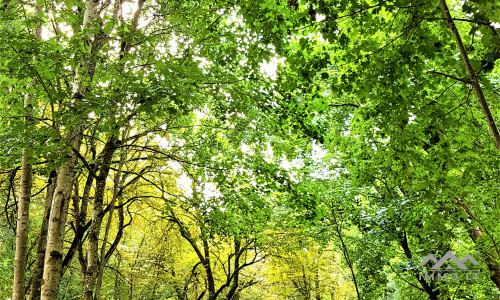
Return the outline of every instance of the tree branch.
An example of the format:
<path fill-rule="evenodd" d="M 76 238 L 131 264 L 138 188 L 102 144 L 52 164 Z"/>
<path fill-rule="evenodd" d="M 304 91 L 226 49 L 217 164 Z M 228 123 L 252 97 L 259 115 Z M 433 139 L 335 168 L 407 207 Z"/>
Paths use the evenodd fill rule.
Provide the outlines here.
<path fill-rule="evenodd" d="M 433 70 L 432 69 L 429 73 L 441 75 L 448 78 L 454 79 L 454 80 L 462 82 L 467 84 L 471 84 L 473 83 L 469 80 L 458 78 L 454 76 L 446 74 Z"/>

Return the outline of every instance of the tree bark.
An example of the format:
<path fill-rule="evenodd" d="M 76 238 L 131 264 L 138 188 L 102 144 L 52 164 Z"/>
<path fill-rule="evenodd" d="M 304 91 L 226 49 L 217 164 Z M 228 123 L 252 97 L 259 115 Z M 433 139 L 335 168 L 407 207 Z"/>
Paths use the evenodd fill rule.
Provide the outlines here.
<path fill-rule="evenodd" d="M 45 257 L 45 264 L 43 276 L 43 282 L 41 295 L 41 299 L 46 300 L 57 300 L 59 285 L 62 274 L 63 246 L 64 238 L 64 232 L 69 202 L 75 173 L 74 169 L 76 164 L 77 156 L 73 153 L 69 153 L 67 160 L 60 168 L 58 172 L 56 187 L 52 204 L 47 237 L 47 245 Z M 68 132 L 67 138 L 75 149 L 79 149 L 81 140 L 80 125 Z"/>
<path fill-rule="evenodd" d="M 204 238 L 203 241 L 204 256 L 205 258 L 203 262 L 203 266 L 204 266 L 207 278 L 207 284 L 209 295 L 208 299 L 211 300 L 215 300 L 214 295 L 215 297 L 215 283 L 211 267 L 210 256 L 210 254 L 208 242 L 206 238 Z"/>
<path fill-rule="evenodd" d="M 90 274 L 85 276 L 91 276 L 87 279 L 91 281 L 87 283 L 93 285 L 93 281 L 97 276 L 95 298 L 98 299 L 102 282 L 102 277 L 105 265 L 107 261 L 106 256 L 106 250 L 105 250 L 114 208 L 114 204 L 118 195 L 118 191 L 117 189 L 120 179 L 121 173 L 121 169 L 123 165 L 124 156 L 121 156 L 120 162 L 119 171 L 115 177 L 115 188 L 114 188 L 110 214 L 108 220 L 106 227 L 104 239 L 101 251 L 100 264 L 96 271 L 94 270 L 96 274 Z M 139 0 L 137 4 L 137 8 L 134 14 L 132 25 L 133 29 L 132 35 L 136 31 L 144 2 L 144 0 Z M 120 49 L 120 59 L 122 59 L 125 53 L 129 53 L 131 46 L 131 36 L 130 36 L 122 42 Z M 115 17 L 121 9 L 121 1 L 117 0 L 115 6 L 114 13 Z M 96 251 L 95 261 L 99 262 L 99 258 L 97 258 L 97 243 L 92 251 Z M 90 296 L 91 292 L 85 290 L 85 284 L 84 286 L 84 296 L 86 292 L 88 297 Z M 124 64 L 120 64 L 119 72 L 122 72 L 124 68 Z M 89 246 L 92 240 L 89 237 Z M 99 226 L 102 221 L 102 216 L 100 219 Z M 116 136 L 111 138 L 116 140 Z M 109 174 L 109 165 L 107 171 Z M 88 274 L 89 270 L 88 269 L 86 274 Z M 86 287 L 88 290 L 91 287 Z M 102 209 L 102 202 L 101 204 L 101 211 Z M 85 298 L 83 299 L 92 299 L 90 298 Z M 109 249 L 113 251 L 115 249 Z M 90 264 L 90 258 L 89 260 L 89 266 Z"/>
<path fill-rule="evenodd" d="M 239 239 L 235 239 L 235 249 L 234 254 L 235 258 L 234 261 L 234 278 L 233 276 L 231 287 L 228 293 L 226 294 L 225 299 L 228 300 L 232 300 L 235 295 L 239 286 L 239 279 L 240 263 L 241 251 L 242 253 L 241 246 L 241 242 Z M 231 277 L 227 283 L 228 286 L 230 283 L 231 279 Z M 230 277 L 231 273 L 229 269 L 228 276 L 229 274 Z M 228 262 L 230 262 L 230 258 L 229 257 Z"/>
<path fill-rule="evenodd" d="M 500 150 L 500 134 L 494 119 L 492 115 L 479 82 L 477 75 L 472 67 L 469 59 L 468 54 L 463 44 L 462 40 L 458 31 L 456 27 L 447 5 L 446 0 L 440 0 L 441 8 L 450 29 L 456 42 L 460 52 L 462 60 L 464 64 L 466 69 L 472 86 L 475 91 L 484 115 L 488 123 L 490 131 L 494 138 L 497 149 Z"/>
<path fill-rule="evenodd" d="M 116 136 L 112 135 L 106 144 L 103 150 L 102 163 L 98 178 L 96 178 L 96 189 L 94 199 L 92 215 L 92 222 L 89 231 L 87 253 L 87 267 L 84 279 L 84 285 L 82 299 L 85 300 L 90 300 L 94 299 L 93 295 L 96 277 L 99 266 L 99 257 L 98 248 L 99 236 L 102 220 L 104 216 L 103 211 L 103 203 L 107 179 L 113 155 L 116 149 L 118 144 Z"/>
<path fill-rule="evenodd" d="M 424 290 L 427 294 L 430 300 L 439 300 L 439 293 L 435 288 L 432 283 L 432 281 L 430 285 L 421 277 L 416 274 L 415 276 Z M 413 257 L 409 247 L 406 232 L 403 232 L 403 237 L 400 242 L 400 244 L 402 247 L 407 258 L 410 259 Z"/>
<path fill-rule="evenodd" d="M 96 164 L 92 164 L 91 167 L 94 172 L 89 172 L 84 188 L 78 217 L 76 221 L 76 231 L 79 232 L 85 227 L 87 215 L 87 209 L 90 196 L 90 193 L 94 179 L 93 173 L 97 172 L 95 165 Z M 77 246 L 78 257 L 82 274 L 85 274 L 86 268 L 87 263 L 83 253 L 84 253 L 83 248 L 83 239 Z"/>
<path fill-rule="evenodd" d="M 102 279 L 104 271 L 104 268 L 110 256 L 106 256 L 106 246 L 112 221 L 116 201 L 119 196 L 119 191 L 121 188 L 121 184 L 123 180 L 121 172 L 126 158 L 126 151 L 123 151 L 120 156 L 120 163 L 118 167 L 118 170 L 115 174 L 113 182 L 114 183 L 113 190 L 113 196 L 110 205 L 110 211 L 107 222 L 104 235 L 103 242 L 101 247 L 100 262 L 99 268 L 97 273 L 97 277 L 95 297 L 97 299 L 99 299 L 100 291 L 102 283 Z M 123 219 L 119 221 L 119 226 L 118 231 L 120 231 L 120 224 L 123 228 Z M 111 252 L 115 249 L 110 248 Z M 121 139 L 125 138 L 124 134 Z M 123 211 L 121 213 L 123 216 Z"/>
<path fill-rule="evenodd" d="M 315 300 L 321 300 L 320 286 L 319 273 L 319 264 L 317 260 L 315 263 Z"/>
<path fill-rule="evenodd" d="M 483 227 L 486 234 L 484 237 L 483 230 L 479 226 L 475 226 L 470 232 L 470 236 L 472 240 L 477 246 L 482 254 L 488 268 L 490 272 L 490 278 L 500 291 L 500 255 L 498 247 L 493 235 L 492 235 Z M 466 204 L 462 203 L 459 199 L 454 199 L 453 202 L 457 207 L 467 213 L 468 217 L 471 221 L 475 221 L 481 224 L 481 223 L 473 214 Z"/>
<path fill-rule="evenodd" d="M 16 238 L 16 246 L 14 263 L 13 295 L 12 300 L 21 300 L 25 299 L 25 279 L 27 255 L 28 250 L 27 246 L 28 234 L 29 208 L 31 198 L 32 176 L 32 167 L 29 161 L 28 149 L 24 148 L 22 151 L 21 177 L 19 195 L 19 199 L 17 215 Z M 24 99 L 24 106 L 26 116 L 24 122 L 26 126 L 33 122 L 33 96 L 30 92 L 29 89 L 34 88 L 37 80 L 33 79 L 28 85 L 28 91 Z M 35 30 L 35 39 L 41 39 L 41 27 L 39 24 Z M 35 17 L 38 17 L 40 10 L 40 6 L 35 6 Z"/>
<path fill-rule="evenodd" d="M 45 201 L 44 212 L 44 218 L 42 222 L 40 233 L 38 239 L 37 254 L 33 272 L 30 293 L 30 300 L 39 300 L 41 296 L 41 288 L 44 265 L 45 251 L 46 253 L 47 234 L 49 221 L 51 206 L 55 188 L 57 178 L 57 174 L 54 170 L 50 173 L 49 177 Z"/>
<path fill-rule="evenodd" d="M 32 168 L 28 161 L 30 157 L 26 154 L 27 150 L 23 148 L 21 173 L 20 194 L 19 198 L 17 222 L 16 233 L 16 247 L 14 265 L 13 300 L 21 300 L 25 299 L 25 274 L 27 255 L 28 224 L 29 216 L 29 211 L 30 197 L 32 182 L 31 176 Z"/>
<path fill-rule="evenodd" d="M 59 170 L 58 173 L 56 188 L 52 205 L 48 231 L 47 246 L 45 258 L 45 266 L 43 276 L 43 283 L 41 295 L 41 300 L 57 300 L 60 280 L 62 275 L 63 245 L 64 239 L 64 231 L 75 171 L 77 157 L 74 151 L 79 151 L 82 138 L 83 125 L 80 123 L 67 131 L 64 138 L 73 149 L 68 152 L 66 160 Z M 95 69 L 95 62 L 92 57 L 99 51 L 102 42 L 100 37 L 96 35 L 93 41 L 88 35 L 85 42 L 91 47 L 91 56 L 88 61 L 84 62 L 75 70 L 75 74 L 73 82 L 71 104 L 78 103 L 88 88 L 84 88 L 83 81 L 85 76 L 91 82 Z M 98 9 L 99 0 L 88 0 L 85 5 L 83 28 L 84 31 L 90 27 L 95 25 L 95 21 L 99 18 Z"/>

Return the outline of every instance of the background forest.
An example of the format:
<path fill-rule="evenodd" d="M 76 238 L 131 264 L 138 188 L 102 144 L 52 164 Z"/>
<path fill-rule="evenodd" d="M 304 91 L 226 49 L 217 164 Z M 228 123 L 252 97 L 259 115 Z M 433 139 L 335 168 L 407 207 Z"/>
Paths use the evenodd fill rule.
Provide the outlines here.
<path fill-rule="evenodd" d="M 500 4 L 493 0 L 231 0 L 39 0 L 33 1 L 1 0 L 0 9 L 0 299 L 176 299 L 180 300 L 329 299 L 500 299 L 500 136 L 495 120 L 500 119 Z M 418 276 L 433 264 L 419 264 L 431 253 L 438 259 L 450 250 L 460 259 L 470 253 L 479 263 L 477 280 L 439 280 Z"/>

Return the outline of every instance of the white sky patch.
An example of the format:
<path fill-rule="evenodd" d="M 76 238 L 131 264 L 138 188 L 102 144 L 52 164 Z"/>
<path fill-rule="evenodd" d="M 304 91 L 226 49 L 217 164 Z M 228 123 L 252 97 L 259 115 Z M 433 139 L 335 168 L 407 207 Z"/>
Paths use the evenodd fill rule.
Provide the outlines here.
<path fill-rule="evenodd" d="M 103 81 L 105 82 L 99 81 L 98 84 L 99 86 L 104 87 L 109 87 L 110 81 Z"/>
<path fill-rule="evenodd" d="M 71 26 L 65 22 L 61 22 L 63 23 L 59 23 L 58 25 L 61 32 L 66 34 L 67 37 L 70 38 L 73 36 L 73 30 Z"/>
<path fill-rule="evenodd" d="M 170 144 L 168 140 L 165 138 L 158 135 L 156 137 L 155 135 L 155 140 L 160 148 L 164 149 L 168 149 L 170 148 Z"/>
<path fill-rule="evenodd" d="M 320 162 L 327 154 L 329 152 L 319 145 L 315 143 L 313 143 L 312 148 L 312 157 L 315 162 Z"/>
<path fill-rule="evenodd" d="M 409 122 L 410 124 L 414 123 L 414 121 L 416 117 L 416 115 L 414 115 L 414 114 L 410 112 L 409 115 Z"/>
<path fill-rule="evenodd" d="M 245 153 L 251 155 L 255 154 L 254 153 L 249 146 L 242 141 L 241 144 L 241 150 Z"/>
<path fill-rule="evenodd" d="M 269 61 L 265 61 L 260 64 L 260 72 L 264 75 L 273 80 L 276 80 L 277 76 L 277 69 L 279 64 L 284 62 L 284 58 L 282 58 L 278 59 L 274 57 Z"/>
<path fill-rule="evenodd" d="M 149 10 L 145 12 L 147 13 L 142 13 L 138 25 L 138 29 L 141 29 L 148 26 L 153 20 L 154 18 L 153 10 Z M 148 4 L 150 5 L 154 8 L 157 4 L 158 3 L 154 0 L 153 0 Z"/>
<path fill-rule="evenodd" d="M 196 125 L 198 125 L 199 125 L 201 120 L 207 118 L 208 118 L 208 114 L 200 110 L 195 110 L 193 111 L 196 116 Z M 196 133 L 197 129 L 197 126 L 196 126 L 194 130 Z"/>
<path fill-rule="evenodd" d="M 288 170 L 292 168 L 292 164 L 287 160 L 283 159 L 280 164 L 283 169 Z"/>
<path fill-rule="evenodd" d="M 138 3 L 135 1 L 123 1 L 122 4 L 122 12 L 123 16 L 125 19 L 129 19 L 133 18 L 134 14 L 138 7 Z"/>
<path fill-rule="evenodd" d="M 286 158 L 284 154 L 280 162 L 280 165 L 283 169 L 288 170 L 292 169 L 293 168 L 302 168 L 304 165 L 303 161 L 300 159 L 295 159 L 290 162 L 291 161 L 286 160 Z"/>
<path fill-rule="evenodd" d="M 48 40 L 56 35 L 46 27 L 42 27 L 41 34 L 41 38 L 44 40 Z"/>
<path fill-rule="evenodd" d="M 255 126 L 254 121 L 250 122 L 248 126 L 253 129 L 257 129 L 256 124 Z"/>
<path fill-rule="evenodd" d="M 211 182 L 205 183 L 203 193 L 205 199 L 212 198 L 220 198 L 222 195 L 215 184 Z"/>
<path fill-rule="evenodd" d="M 191 197 L 193 193 L 192 187 L 192 180 L 190 177 L 183 173 L 177 180 L 178 187 L 183 191 L 184 196 L 189 197 Z M 179 170 L 181 167 L 179 163 L 175 162 L 169 162 L 169 166 L 170 164 L 175 170 Z M 177 164 L 177 167 L 174 166 Z"/>
<path fill-rule="evenodd" d="M 207 200 L 213 198 L 219 198 L 223 196 L 218 189 L 215 183 L 208 182 L 203 184 L 203 189 L 201 192 L 201 199 Z M 183 173 L 177 180 L 178 187 L 182 190 L 185 197 L 192 197 L 193 193 L 192 186 L 193 181 L 190 177 Z M 168 163 L 171 165 L 173 164 Z"/>
<path fill-rule="evenodd" d="M 240 24 L 244 24 L 243 23 L 239 17 L 236 11 L 234 10 L 232 10 L 230 15 L 228 15 L 227 19 L 227 23 L 229 24 L 236 23 L 242 25 Z"/>
<path fill-rule="evenodd" d="M 198 67 L 201 69 L 205 68 L 206 67 L 211 65 L 212 63 L 205 58 L 203 57 L 195 57 L 195 60 L 199 61 L 199 63 Z"/>
<path fill-rule="evenodd" d="M 172 55 L 176 55 L 178 51 L 178 47 L 177 36 L 174 34 L 173 33 L 168 43 L 169 47 L 169 50 Z"/>
<path fill-rule="evenodd" d="M 264 160 L 270 163 L 274 158 L 274 153 L 271 145 L 268 141 L 266 144 L 267 148 L 266 149 L 263 153 L 263 156 Z"/>

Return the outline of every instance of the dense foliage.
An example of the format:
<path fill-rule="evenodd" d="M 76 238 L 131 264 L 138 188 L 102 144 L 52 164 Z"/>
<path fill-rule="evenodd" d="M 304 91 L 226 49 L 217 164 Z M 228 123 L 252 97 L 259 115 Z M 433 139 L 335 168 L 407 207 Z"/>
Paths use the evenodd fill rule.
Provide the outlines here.
<path fill-rule="evenodd" d="M 0 4 L 0 265 L 0 299 L 229 299 L 498 299 L 500 295 L 500 137 L 495 123 L 500 117 L 500 5 L 492 0 L 445 1 L 407 0 L 314 0 L 174 1 L 152 0 L 54 0 L 29 2 L 5 0 Z M 463 271 L 459 280 L 430 278 L 432 263 L 420 264 L 431 253 L 436 262 L 450 251 L 478 276 Z M 465 261 L 468 254 L 478 261 L 478 266 Z M 457 269 L 457 260 L 445 266 Z"/>

